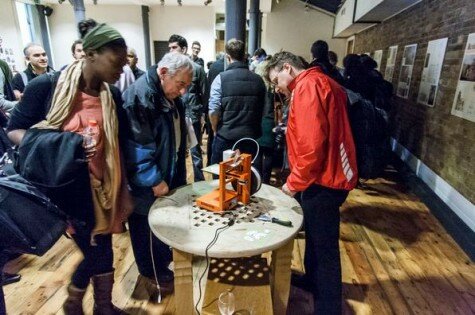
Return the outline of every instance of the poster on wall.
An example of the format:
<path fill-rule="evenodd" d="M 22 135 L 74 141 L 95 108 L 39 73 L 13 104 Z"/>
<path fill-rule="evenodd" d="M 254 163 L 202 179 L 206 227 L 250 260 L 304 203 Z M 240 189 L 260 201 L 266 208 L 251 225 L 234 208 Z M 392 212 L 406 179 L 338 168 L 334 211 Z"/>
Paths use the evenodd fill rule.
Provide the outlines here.
<path fill-rule="evenodd" d="M 422 74 L 418 97 L 417 99 L 418 103 L 424 104 L 432 107 L 434 106 L 438 89 L 440 76 L 444 59 L 448 38 L 441 38 L 443 39 L 433 40 L 429 42 L 425 58 Z"/>
<path fill-rule="evenodd" d="M 377 65 L 377 69 L 379 72 L 381 68 L 381 64 L 382 58 L 383 50 L 375 50 L 373 54 L 373 59 L 376 61 Z"/>
<path fill-rule="evenodd" d="M 405 46 L 401 65 L 398 83 L 397 88 L 396 95 L 403 98 L 408 98 L 413 69 L 417 48 L 417 44 L 410 45 Z"/>
<path fill-rule="evenodd" d="M 0 59 L 6 62 L 10 68 L 14 75 L 18 72 L 16 68 L 16 62 L 15 57 L 13 51 L 13 49 L 7 46 L 6 47 L 2 37 L 1 35 L 0 38 Z"/>
<path fill-rule="evenodd" d="M 398 45 L 389 47 L 388 55 L 387 60 L 384 76 L 384 79 L 392 83 L 394 71 L 396 60 Z"/>
<path fill-rule="evenodd" d="M 463 57 L 461 70 L 451 113 L 456 116 L 475 122 L 475 33 L 471 33 L 468 37 L 467 44 L 465 50 L 464 57 Z"/>

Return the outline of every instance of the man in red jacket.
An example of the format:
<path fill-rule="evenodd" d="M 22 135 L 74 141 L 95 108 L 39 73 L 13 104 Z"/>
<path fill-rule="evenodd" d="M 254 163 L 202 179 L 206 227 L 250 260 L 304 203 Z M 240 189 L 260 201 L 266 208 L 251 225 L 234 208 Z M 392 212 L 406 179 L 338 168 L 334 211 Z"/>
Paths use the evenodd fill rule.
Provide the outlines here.
<path fill-rule="evenodd" d="M 341 270 L 339 248 L 339 225 L 340 217 L 339 208 L 345 200 L 350 190 L 356 186 L 357 180 L 356 153 L 346 109 L 347 96 L 343 88 L 337 83 L 327 76 L 317 66 L 305 70 L 301 60 L 296 56 L 286 51 L 275 54 L 267 66 L 267 78 L 275 87 L 276 91 L 290 96 L 290 105 L 286 137 L 291 174 L 282 188 L 283 192 L 298 199 L 303 209 L 306 235 L 306 244 L 304 262 L 306 274 L 300 277 L 293 276 L 292 284 L 313 292 L 315 304 L 315 314 L 341 314 Z"/>

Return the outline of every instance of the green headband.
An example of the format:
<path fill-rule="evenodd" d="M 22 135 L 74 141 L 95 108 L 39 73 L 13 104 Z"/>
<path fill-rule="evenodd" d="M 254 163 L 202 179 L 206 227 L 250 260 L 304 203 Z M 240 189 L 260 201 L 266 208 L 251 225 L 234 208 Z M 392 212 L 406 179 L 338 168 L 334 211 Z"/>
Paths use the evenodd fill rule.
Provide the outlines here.
<path fill-rule="evenodd" d="M 118 31 L 111 27 L 103 23 L 93 28 L 92 30 L 87 33 L 83 40 L 83 50 L 96 50 L 102 47 L 108 43 L 118 39 L 122 39 L 121 35 Z"/>

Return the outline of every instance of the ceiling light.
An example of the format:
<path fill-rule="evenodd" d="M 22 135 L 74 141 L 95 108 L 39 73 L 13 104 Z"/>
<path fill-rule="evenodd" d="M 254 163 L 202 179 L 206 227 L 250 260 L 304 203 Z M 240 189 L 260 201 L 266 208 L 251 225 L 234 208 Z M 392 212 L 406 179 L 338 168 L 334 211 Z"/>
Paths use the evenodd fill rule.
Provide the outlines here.
<path fill-rule="evenodd" d="M 206 6 L 212 2 L 212 0 L 205 0 L 204 5 Z"/>

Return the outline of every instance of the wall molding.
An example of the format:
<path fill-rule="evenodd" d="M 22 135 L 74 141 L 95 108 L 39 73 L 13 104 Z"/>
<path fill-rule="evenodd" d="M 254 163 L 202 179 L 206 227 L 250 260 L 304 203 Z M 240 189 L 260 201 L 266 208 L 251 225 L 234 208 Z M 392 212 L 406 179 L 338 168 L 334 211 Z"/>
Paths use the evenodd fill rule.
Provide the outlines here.
<path fill-rule="evenodd" d="M 391 138 L 391 146 L 394 153 L 412 169 L 419 178 L 448 206 L 470 229 L 475 232 L 475 205 L 468 200 L 449 184 L 403 146 L 397 142 L 394 138 Z"/>

